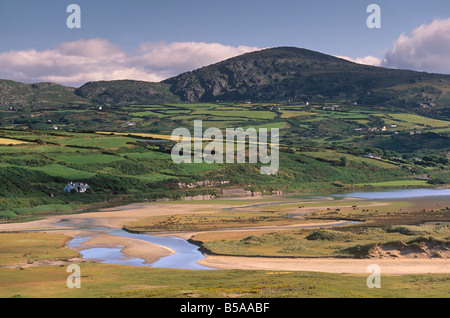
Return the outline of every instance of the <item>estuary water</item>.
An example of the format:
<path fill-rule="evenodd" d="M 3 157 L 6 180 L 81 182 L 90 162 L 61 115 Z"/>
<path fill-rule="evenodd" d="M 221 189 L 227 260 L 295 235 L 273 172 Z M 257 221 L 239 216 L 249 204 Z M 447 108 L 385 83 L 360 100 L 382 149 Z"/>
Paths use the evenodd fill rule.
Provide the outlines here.
<path fill-rule="evenodd" d="M 181 238 L 175 237 L 162 237 L 143 234 L 130 233 L 121 229 L 94 228 L 88 230 L 93 231 L 97 230 L 102 232 L 106 230 L 108 234 L 137 239 L 167 247 L 173 250 L 174 254 L 161 258 L 157 261 L 151 264 L 146 264 L 144 258 L 136 258 L 126 257 L 121 251 L 122 247 L 110 248 L 88 248 L 78 251 L 85 259 L 93 259 L 98 260 L 102 263 L 123 265 L 140 266 L 145 266 L 180 269 L 207 270 L 214 269 L 200 265 L 196 262 L 204 258 L 203 254 L 199 251 L 199 247 Z M 77 236 L 69 242 L 68 248 L 80 247 L 80 244 L 90 239 L 91 237 Z"/>
<path fill-rule="evenodd" d="M 341 194 L 334 195 L 332 196 L 339 197 L 349 197 L 369 199 L 399 199 L 410 198 L 433 197 L 438 197 L 436 196 L 445 197 L 450 197 L 450 189 L 403 189 L 399 190 L 376 191 L 372 192 L 357 192 Z"/>
<path fill-rule="evenodd" d="M 130 233 L 121 229 L 100 228 L 96 229 L 89 229 L 90 231 L 95 230 L 108 231 L 109 234 L 138 239 L 170 248 L 176 253 L 162 258 L 152 264 L 145 264 L 145 260 L 140 258 L 132 258 L 124 256 L 121 251 L 121 247 L 113 248 L 88 248 L 78 251 L 85 259 L 93 259 L 98 260 L 102 263 L 137 266 L 147 266 L 165 268 L 203 270 L 210 270 L 215 269 L 200 265 L 196 262 L 205 256 L 199 251 L 199 247 L 181 238 L 175 237 L 162 237 L 143 234 Z M 399 190 L 356 192 L 341 194 L 335 194 L 330 196 L 338 198 L 359 198 L 376 200 L 381 199 L 429 198 L 438 197 L 443 197 L 450 198 L 450 189 L 403 189 Z M 83 242 L 90 239 L 90 237 L 76 236 L 69 243 L 69 248 L 80 247 Z M 280 202 L 255 204 L 246 207 L 262 206 L 273 204 L 279 204 Z M 352 222 L 340 224 L 347 225 Z M 232 210 L 235 208 L 229 208 L 226 210 Z"/>

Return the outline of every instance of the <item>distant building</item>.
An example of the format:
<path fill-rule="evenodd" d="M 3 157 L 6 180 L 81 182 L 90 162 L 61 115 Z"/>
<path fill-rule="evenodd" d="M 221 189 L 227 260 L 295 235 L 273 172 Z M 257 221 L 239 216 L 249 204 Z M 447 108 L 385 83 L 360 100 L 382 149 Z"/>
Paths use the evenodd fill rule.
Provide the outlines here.
<path fill-rule="evenodd" d="M 133 122 L 128 121 L 128 123 L 127 121 L 125 125 L 128 126 L 135 126 L 136 124 L 137 123 Z"/>
<path fill-rule="evenodd" d="M 88 190 L 89 186 L 88 184 L 76 182 L 70 182 L 65 186 L 64 191 L 64 192 L 69 193 L 75 192 L 78 193 L 84 193 Z"/>
<path fill-rule="evenodd" d="M 330 110 L 334 111 L 339 109 L 339 105 L 335 105 L 331 106 L 327 106 L 323 107 L 323 110 Z"/>
<path fill-rule="evenodd" d="M 415 176 L 414 179 L 419 180 L 431 180 L 431 178 L 427 175 L 418 175 L 420 176 Z"/>
<path fill-rule="evenodd" d="M 378 155 L 368 154 L 365 156 L 368 158 L 374 159 L 378 159 L 378 160 L 382 159 L 381 156 Z"/>

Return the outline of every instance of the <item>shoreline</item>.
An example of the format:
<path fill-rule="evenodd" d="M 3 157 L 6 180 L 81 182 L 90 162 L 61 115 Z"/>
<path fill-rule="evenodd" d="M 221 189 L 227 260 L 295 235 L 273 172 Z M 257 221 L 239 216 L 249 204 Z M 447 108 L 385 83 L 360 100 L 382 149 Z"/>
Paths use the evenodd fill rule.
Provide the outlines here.
<path fill-rule="evenodd" d="M 292 190 L 291 192 L 284 192 L 281 194 L 261 195 L 223 196 L 217 196 L 199 199 L 187 199 L 187 197 L 183 197 L 178 200 L 164 199 L 159 199 L 151 201 L 133 200 L 122 198 L 116 199 L 106 202 L 99 202 L 83 205 L 69 212 L 55 213 L 29 215 L 22 218 L 30 218 L 32 222 L 35 218 L 39 219 L 54 216 L 63 216 L 95 212 L 110 209 L 125 207 L 132 205 L 141 205 L 157 203 L 195 201 L 212 201 L 217 200 L 221 201 L 228 200 L 256 200 L 265 199 L 269 200 L 275 198 L 296 198 L 297 195 L 305 196 L 309 196 L 314 193 L 325 193 L 334 195 L 358 191 L 359 192 L 372 192 L 394 190 L 414 190 L 412 189 L 443 190 L 450 189 L 450 185 L 423 185 L 419 186 L 415 185 L 393 186 L 366 186 L 354 186 L 339 188 L 332 188 L 323 190 L 311 189 Z M 31 221 L 23 221 L 21 216 L 19 219 L 4 219 L 0 220 L 0 225 L 14 223 L 26 223 Z"/>

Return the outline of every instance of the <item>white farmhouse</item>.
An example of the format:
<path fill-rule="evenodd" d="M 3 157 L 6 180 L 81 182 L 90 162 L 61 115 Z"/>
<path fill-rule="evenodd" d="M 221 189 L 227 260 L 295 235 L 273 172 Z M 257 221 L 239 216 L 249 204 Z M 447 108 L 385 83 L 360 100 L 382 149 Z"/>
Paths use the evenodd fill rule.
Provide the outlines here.
<path fill-rule="evenodd" d="M 71 190 L 73 190 L 78 193 L 84 193 L 88 190 L 89 186 L 88 184 L 76 182 L 77 183 L 71 182 L 70 182 L 65 186 L 64 190 L 66 193 L 70 193 L 74 192 Z"/>

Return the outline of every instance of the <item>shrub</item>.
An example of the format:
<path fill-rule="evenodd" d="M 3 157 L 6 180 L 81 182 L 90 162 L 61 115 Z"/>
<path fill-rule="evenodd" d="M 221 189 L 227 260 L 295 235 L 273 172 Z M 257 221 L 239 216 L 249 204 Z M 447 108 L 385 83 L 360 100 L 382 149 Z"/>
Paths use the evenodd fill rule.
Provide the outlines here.
<path fill-rule="evenodd" d="M 283 246 L 288 244 L 290 245 L 295 244 L 299 242 L 298 238 L 292 235 L 279 233 L 265 233 L 261 235 L 252 235 L 242 239 L 240 243 L 247 245 L 262 245 L 264 244 L 278 246 Z"/>
<path fill-rule="evenodd" d="M 370 251 L 376 246 L 375 242 L 370 244 L 366 244 L 362 245 L 360 244 L 340 250 L 341 253 L 350 255 L 357 258 L 367 258 L 370 253 Z"/>
<path fill-rule="evenodd" d="M 308 240 L 315 240 L 336 241 L 346 241 L 355 238 L 355 235 L 350 233 L 346 233 L 338 231 L 328 230 L 317 230 L 312 233 L 305 238 Z"/>
<path fill-rule="evenodd" d="M 0 211 L 0 219 L 8 219 L 17 218 L 18 216 L 17 214 L 12 211 Z"/>

